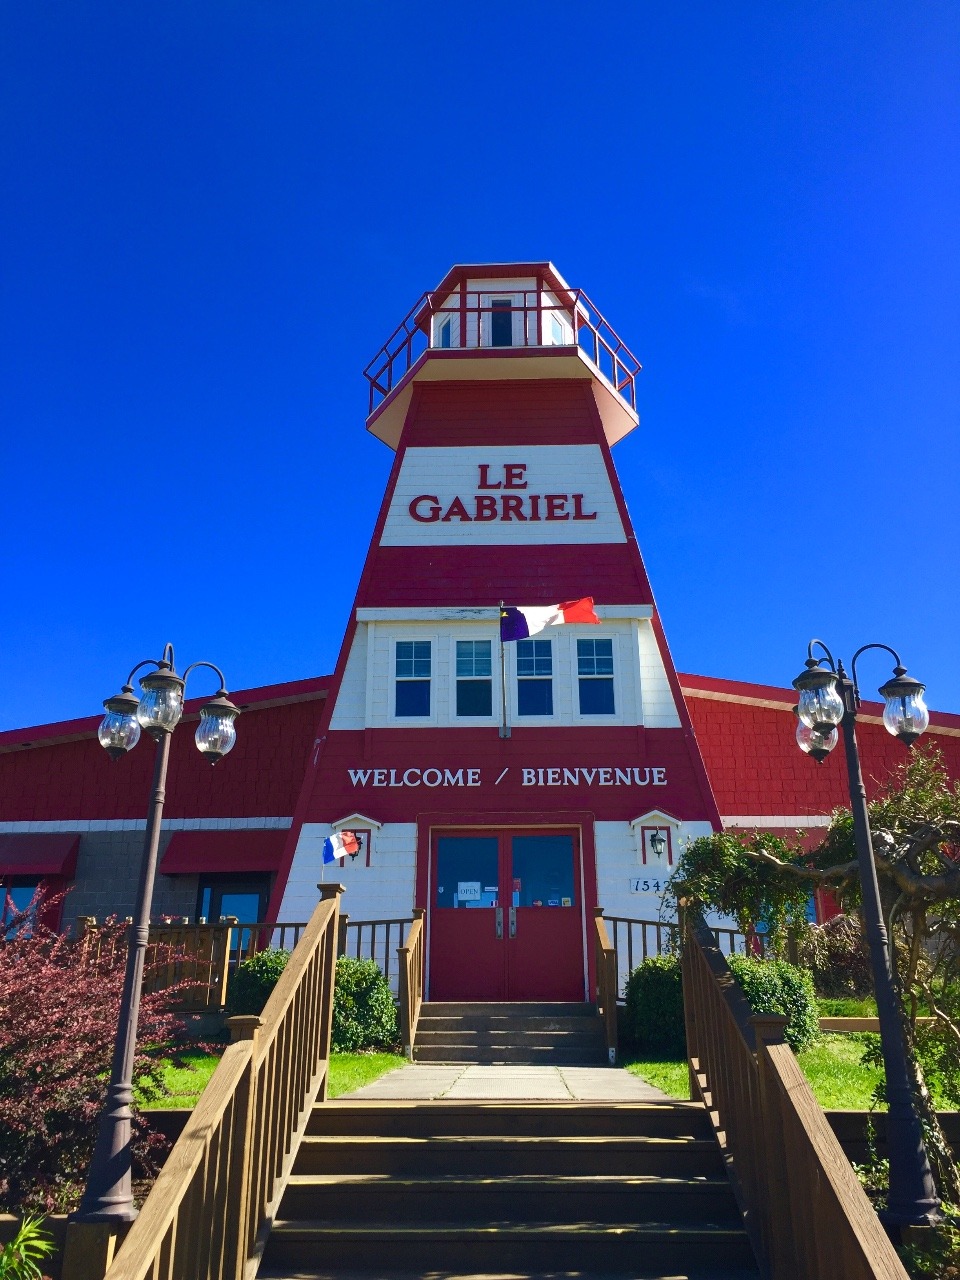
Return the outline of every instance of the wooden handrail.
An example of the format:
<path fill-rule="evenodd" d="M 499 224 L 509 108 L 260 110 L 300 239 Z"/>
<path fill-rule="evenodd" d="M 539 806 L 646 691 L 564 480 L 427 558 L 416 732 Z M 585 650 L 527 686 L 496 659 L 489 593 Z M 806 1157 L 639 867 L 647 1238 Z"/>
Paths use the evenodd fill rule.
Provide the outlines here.
<path fill-rule="evenodd" d="M 314 1103 L 326 1096 L 338 930 L 338 900 L 342 885 L 320 885 L 321 899 L 260 1017 L 231 1018 L 231 1029 L 239 1038 L 229 1045 L 105 1277 L 111 1280 L 252 1280 Z M 81 1275 L 80 1270 L 64 1272 L 64 1280 Z"/>
<path fill-rule="evenodd" d="M 682 913 L 682 964 L 684 1003 L 691 1081 L 702 1097 L 718 1137 L 743 1217 L 763 1273 L 775 1280 L 907 1280 L 907 1275 L 783 1035 L 786 1018 L 754 1015 L 699 912 L 688 906 Z"/>
<path fill-rule="evenodd" d="M 618 1044 L 617 1021 L 618 970 L 616 952 L 609 938 L 601 907 L 595 907 L 595 941 L 597 1000 L 598 1007 L 603 1017 L 609 1065 L 616 1065 Z"/>
<path fill-rule="evenodd" d="M 398 948 L 399 974 L 399 1005 L 401 1029 L 401 1041 L 405 1055 L 412 1061 L 417 1026 L 424 993 L 424 920 L 425 912 L 424 908 L 414 908 L 412 921 L 404 944 Z"/>

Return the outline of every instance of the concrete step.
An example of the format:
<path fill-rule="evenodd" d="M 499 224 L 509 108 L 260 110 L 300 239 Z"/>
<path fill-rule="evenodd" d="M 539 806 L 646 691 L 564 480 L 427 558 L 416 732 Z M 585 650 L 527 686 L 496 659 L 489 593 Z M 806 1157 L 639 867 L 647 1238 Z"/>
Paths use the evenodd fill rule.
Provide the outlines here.
<path fill-rule="evenodd" d="M 278 1221 L 268 1240 L 264 1260 L 268 1267 L 304 1265 L 317 1270 L 376 1269 L 381 1276 L 387 1271 L 520 1271 L 563 1269 L 575 1257 L 579 1272 L 629 1271 L 638 1259 L 650 1270 L 677 1271 L 690 1258 L 709 1258 L 713 1266 L 749 1267 L 754 1260 L 743 1228 L 709 1224 L 611 1223 L 578 1219 L 561 1224 L 532 1222 L 486 1225 L 369 1222 L 361 1226 L 308 1221 Z"/>
<path fill-rule="evenodd" d="M 381 1174 L 294 1175 L 288 1184 L 277 1216 L 286 1220 L 312 1220 L 329 1224 L 364 1223 L 374 1220 L 402 1223 L 424 1222 L 499 1223 L 534 1221 L 557 1223 L 580 1219 L 606 1223 L 651 1221 L 675 1223 L 705 1222 L 740 1227 L 740 1218 L 730 1184 L 725 1177 L 691 1178 L 531 1175 L 512 1177 L 395 1177 L 385 1180 Z"/>
<path fill-rule="evenodd" d="M 416 1046 L 441 1044 L 488 1048 L 529 1046 L 535 1048 L 548 1048 L 552 1046 L 568 1048 L 593 1047 L 605 1043 L 594 1029 L 580 1030 L 569 1029 L 555 1030 L 533 1028 L 525 1030 L 516 1027 L 469 1029 L 459 1028 L 438 1030 L 428 1026 L 418 1026 L 416 1034 Z"/>
<path fill-rule="evenodd" d="M 478 1137 L 473 1135 L 405 1138 L 354 1137 L 346 1143 L 341 1136 L 308 1135 L 302 1142 L 294 1166 L 294 1174 L 380 1174 L 393 1177 L 464 1175 L 514 1176 L 527 1174 L 592 1176 L 655 1175 L 666 1177 L 722 1176 L 724 1171 L 719 1147 L 713 1139 L 640 1137 Z"/>
<path fill-rule="evenodd" d="M 337 1100 L 315 1106 L 308 1125 L 308 1134 L 320 1135 L 399 1137 L 461 1136 L 564 1137 L 690 1137 L 713 1141 L 713 1133 L 706 1111 L 700 1102 L 622 1103 L 492 1101 L 488 1102 L 422 1101 L 381 1101 Z"/>
<path fill-rule="evenodd" d="M 421 1045 L 418 1033 L 413 1053 L 415 1062 L 436 1063 L 495 1064 L 499 1063 L 601 1066 L 607 1064 L 606 1048 L 571 1048 L 557 1047 L 553 1044 L 538 1045 L 512 1044 L 486 1047 L 438 1043 L 426 1043 Z"/>

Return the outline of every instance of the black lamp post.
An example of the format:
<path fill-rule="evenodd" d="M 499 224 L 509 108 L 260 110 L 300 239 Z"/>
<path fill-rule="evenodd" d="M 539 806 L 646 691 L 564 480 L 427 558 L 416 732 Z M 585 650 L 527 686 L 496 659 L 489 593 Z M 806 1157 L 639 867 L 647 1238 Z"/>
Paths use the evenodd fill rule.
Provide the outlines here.
<path fill-rule="evenodd" d="M 182 717 L 185 684 L 192 670 L 207 666 L 218 675 L 221 685 L 215 697 L 201 708 L 201 719 L 195 735 L 197 748 L 214 764 L 232 749 L 236 740 L 235 719 L 240 710 L 229 700 L 221 671 L 211 663 L 195 662 L 180 677 L 175 671 L 173 646 L 167 645 L 161 660 L 146 660 L 134 667 L 120 693 L 105 700 L 106 715 L 98 731 L 99 740 L 113 760 L 118 760 L 136 745 L 144 728 L 157 742 L 153 782 L 134 918 L 128 930 L 127 960 L 109 1085 L 83 1197 L 72 1221 L 94 1223 L 127 1223 L 137 1217 L 132 1195 L 130 1150 L 133 1089 L 132 1078 L 142 981 L 164 801 L 171 735 Z M 143 692 L 138 701 L 131 682 L 137 671 L 146 666 L 155 668 L 139 680 Z"/>
<path fill-rule="evenodd" d="M 929 724 L 929 714 L 923 700 L 924 685 L 907 674 L 896 651 L 884 644 L 866 644 L 853 655 L 850 676 L 820 640 L 811 640 L 804 670 L 792 683 L 799 692 L 797 743 L 820 763 L 838 743 L 838 725 L 842 729 L 861 886 L 863 915 L 869 947 L 878 1013 L 888 1102 L 887 1133 L 890 1176 L 888 1206 L 882 1217 L 891 1228 L 928 1224 L 939 1218 L 939 1203 L 924 1144 L 922 1128 L 911 1088 L 887 934 L 882 910 L 856 735 L 856 720 L 861 701 L 856 675 L 856 661 L 866 650 L 881 649 L 894 656 L 894 675 L 879 690 L 885 701 L 883 723 L 889 732 L 910 747 Z M 823 651 L 824 658 L 813 657 L 814 647 Z"/>

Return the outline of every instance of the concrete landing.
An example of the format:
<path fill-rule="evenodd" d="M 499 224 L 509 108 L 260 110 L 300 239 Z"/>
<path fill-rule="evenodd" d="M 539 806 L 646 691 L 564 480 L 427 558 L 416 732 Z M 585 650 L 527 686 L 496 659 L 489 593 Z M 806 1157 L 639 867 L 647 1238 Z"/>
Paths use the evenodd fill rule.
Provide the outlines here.
<path fill-rule="evenodd" d="M 410 1064 L 387 1073 L 372 1083 L 340 1097 L 345 1100 L 448 1100 L 455 1101 L 497 1099 L 540 1101 L 657 1102 L 669 1099 L 667 1094 L 620 1068 L 525 1065 Z"/>

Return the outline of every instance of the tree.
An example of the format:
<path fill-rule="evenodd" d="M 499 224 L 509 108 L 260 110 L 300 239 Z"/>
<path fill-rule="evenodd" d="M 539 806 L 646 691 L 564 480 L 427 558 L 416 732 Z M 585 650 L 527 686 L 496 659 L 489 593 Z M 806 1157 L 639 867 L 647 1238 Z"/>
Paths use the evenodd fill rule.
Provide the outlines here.
<path fill-rule="evenodd" d="M 960 1203 L 960 1174 L 938 1123 L 923 1072 L 934 1073 L 952 1101 L 960 1106 L 960 783 L 949 778 L 938 749 L 915 749 L 870 805 L 870 820 L 883 910 L 889 936 L 893 968 L 900 998 L 902 1028 L 920 1110 L 928 1135 L 929 1153 L 944 1199 Z M 807 935 L 806 907 L 811 888 L 830 888 L 845 911 L 856 914 L 860 903 L 859 872 L 850 810 L 836 810 L 823 841 L 811 851 L 791 843 L 767 833 L 719 833 L 691 842 L 684 851 L 669 886 L 673 898 L 692 897 L 706 909 L 732 916 L 745 933 L 763 919 L 776 952 L 784 952 L 788 930 Z M 917 1024 L 917 1011 L 924 1007 L 935 1020 L 932 1028 Z"/>
<path fill-rule="evenodd" d="M 0 939 L 0 1209 L 58 1211 L 75 1207 L 87 1171 L 109 1074 L 125 963 L 125 924 L 109 920 L 97 933 L 97 946 L 57 934 L 37 922 L 41 915 L 36 901 L 7 924 L 5 938 Z M 182 1024 L 167 1011 L 171 990 L 142 997 L 134 1079 L 141 1090 L 162 1092 L 159 1075 L 161 1059 L 173 1056 L 172 1044 Z M 167 1141 L 150 1130 L 142 1116 L 135 1112 L 133 1149 L 136 1171 L 142 1179 L 155 1173 L 155 1158 Z"/>

